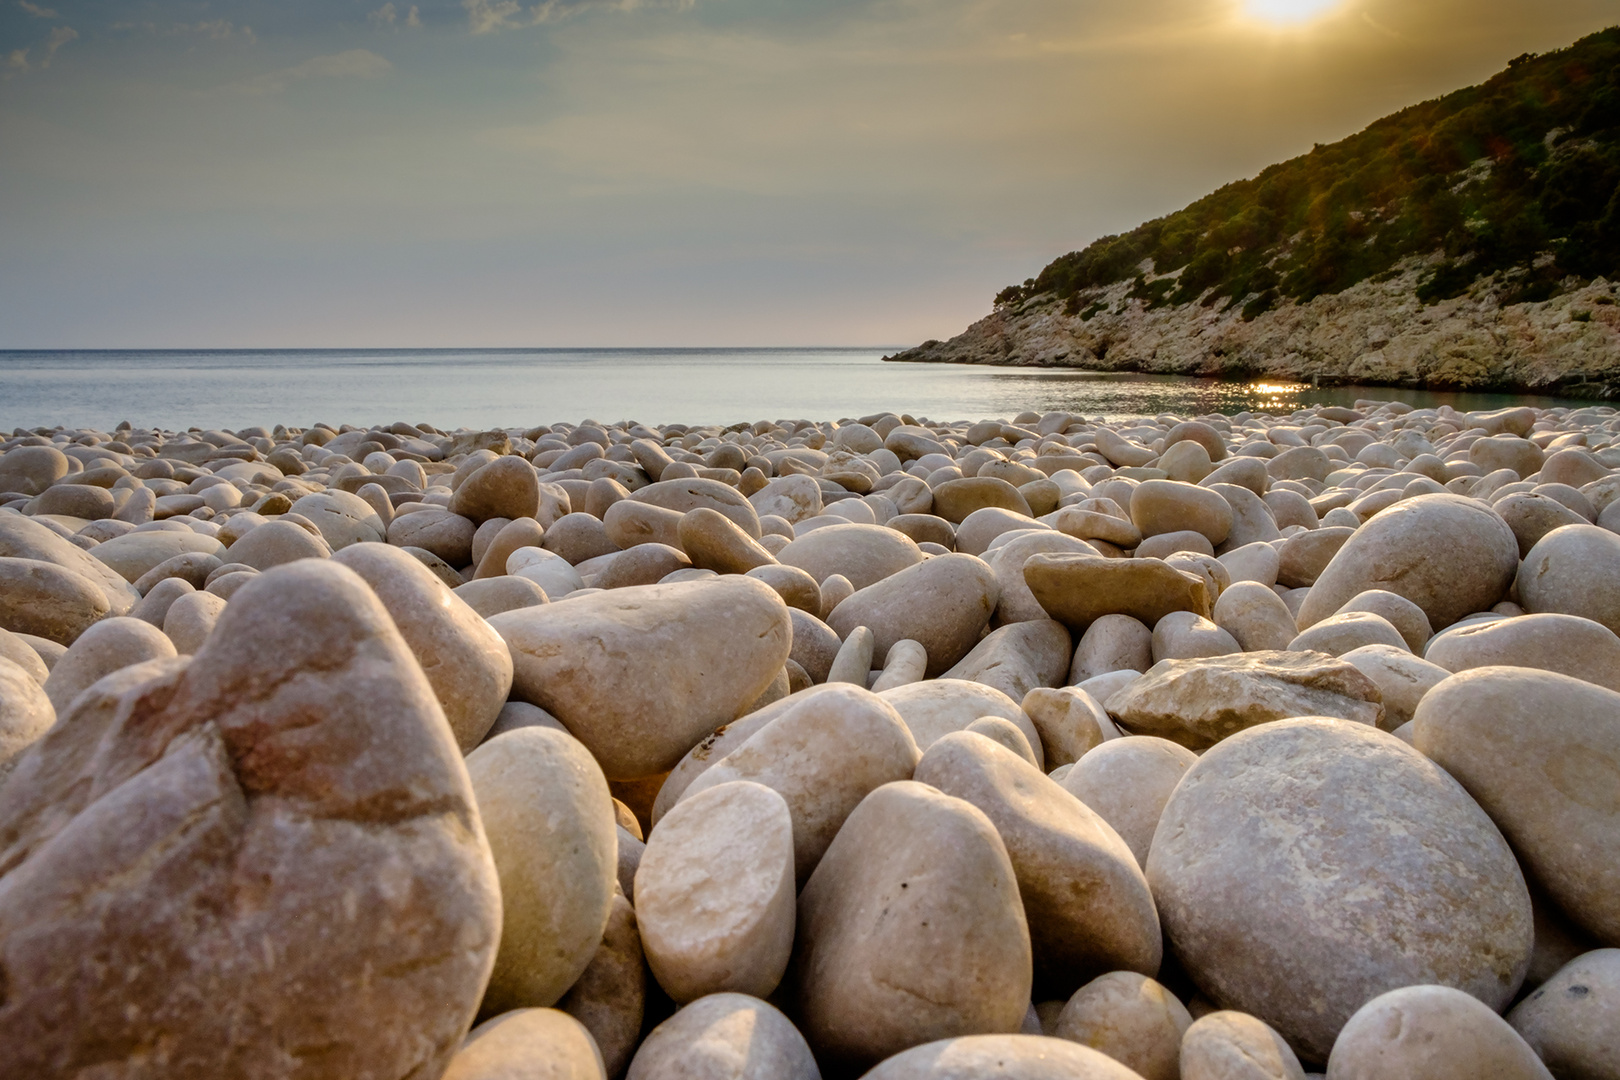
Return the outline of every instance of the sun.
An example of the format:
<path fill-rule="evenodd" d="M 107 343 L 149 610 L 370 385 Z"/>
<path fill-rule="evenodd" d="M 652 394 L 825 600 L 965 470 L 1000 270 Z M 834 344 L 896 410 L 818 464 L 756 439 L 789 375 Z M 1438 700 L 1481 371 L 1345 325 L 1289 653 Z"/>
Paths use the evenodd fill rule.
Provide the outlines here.
<path fill-rule="evenodd" d="M 1244 0 L 1243 6 L 1246 13 L 1252 17 L 1276 25 L 1297 25 L 1305 23 L 1324 13 L 1338 4 L 1340 0 Z"/>

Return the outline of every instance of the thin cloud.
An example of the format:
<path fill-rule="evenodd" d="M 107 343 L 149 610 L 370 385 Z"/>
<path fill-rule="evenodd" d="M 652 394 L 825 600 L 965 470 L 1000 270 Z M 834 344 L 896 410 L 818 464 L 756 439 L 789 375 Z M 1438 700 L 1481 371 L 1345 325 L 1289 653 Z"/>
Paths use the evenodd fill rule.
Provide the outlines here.
<path fill-rule="evenodd" d="M 368 13 L 367 20 L 374 29 L 383 30 L 399 29 L 399 14 L 395 4 L 391 1 Z M 407 28 L 420 28 L 422 24 L 417 5 L 411 5 L 408 10 L 402 24 Z"/>
<path fill-rule="evenodd" d="M 172 36 L 194 34 L 216 41 L 225 41 L 240 37 L 250 44 L 256 43 L 256 35 L 250 26 L 245 25 L 238 27 L 229 20 L 215 19 L 189 24 L 176 22 L 168 33 Z"/>
<path fill-rule="evenodd" d="M 8 54 L 5 61 L 3 78 L 8 80 L 14 76 L 24 74 L 32 70 L 41 70 L 49 68 L 61 48 L 81 35 L 70 27 L 60 26 L 52 29 L 42 48 L 42 54 L 37 63 L 30 60 L 31 48 L 15 49 Z"/>
<path fill-rule="evenodd" d="M 407 28 L 420 28 L 422 24 L 419 14 L 418 6 L 412 5 L 409 9 L 405 24 Z"/>
<path fill-rule="evenodd" d="M 284 90 L 291 84 L 311 79 L 373 79 L 384 75 L 394 67 L 387 59 L 366 49 L 354 49 L 334 54 L 315 57 L 289 68 L 259 76 L 236 85 L 240 91 L 256 94 L 276 93 Z"/>
<path fill-rule="evenodd" d="M 541 0 L 526 11 L 517 0 L 462 0 L 462 6 L 468 13 L 469 30 L 474 35 L 488 34 L 503 30 L 554 22 L 594 9 L 628 12 L 655 8 L 688 11 L 695 6 L 696 0 Z"/>
<path fill-rule="evenodd" d="M 19 0 L 18 6 L 31 15 L 39 18 L 54 19 L 59 17 L 58 12 L 53 9 L 43 7 L 25 0 Z"/>

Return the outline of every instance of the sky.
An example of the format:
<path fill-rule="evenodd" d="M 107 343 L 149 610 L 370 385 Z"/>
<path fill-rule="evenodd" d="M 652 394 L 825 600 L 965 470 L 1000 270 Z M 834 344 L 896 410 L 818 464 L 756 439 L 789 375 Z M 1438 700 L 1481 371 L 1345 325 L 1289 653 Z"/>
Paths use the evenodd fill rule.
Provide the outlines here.
<path fill-rule="evenodd" d="M 902 345 L 951 336 L 988 311 L 994 292 L 1102 235 L 1122 231 L 1402 107 L 1484 79 L 1521 53 L 1558 48 L 1620 19 L 1617 0 L 416 0 L 0 0 L 0 348 L 428 347 Z"/>

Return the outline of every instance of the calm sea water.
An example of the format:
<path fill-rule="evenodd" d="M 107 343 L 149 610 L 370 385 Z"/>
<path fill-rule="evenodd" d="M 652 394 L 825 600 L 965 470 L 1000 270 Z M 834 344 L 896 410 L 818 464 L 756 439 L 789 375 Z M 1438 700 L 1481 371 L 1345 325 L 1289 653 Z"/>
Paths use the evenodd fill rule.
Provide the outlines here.
<path fill-rule="evenodd" d="M 724 423 L 783 418 L 838 419 L 890 410 L 938 420 L 1010 417 L 1023 410 L 1060 410 L 1106 418 L 1251 410 L 1288 411 L 1306 404 L 1350 404 L 1360 397 L 1403 400 L 1421 407 L 1447 403 L 1465 411 L 1519 403 L 1580 405 L 1569 400 L 1349 387 L 1325 390 L 1190 378 L 970 366 L 881 363 L 882 349 L 768 349 L 113 351 L 0 351 L 0 427 L 87 426 L 109 430 L 126 418 L 137 427 L 243 427 L 263 424 L 427 422 L 443 428 L 529 426 L 560 421 Z"/>

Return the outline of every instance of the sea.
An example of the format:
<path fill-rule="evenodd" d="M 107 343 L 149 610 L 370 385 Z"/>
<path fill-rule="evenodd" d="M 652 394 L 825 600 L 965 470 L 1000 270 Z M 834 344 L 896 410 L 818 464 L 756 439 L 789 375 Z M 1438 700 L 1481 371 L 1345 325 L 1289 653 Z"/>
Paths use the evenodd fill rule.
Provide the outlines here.
<path fill-rule="evenodd" d="M 1012 417 L 1023 411 L 1061 411 L 1113 420 L 1167 413 L 1180 416 L 1247 411 L 1287 414 L 1305 405 L 1351 405 L 1362 397 L 1476 411 L 1518 404 L 1579 407 L 1593 402 L 1548 397 L 1419 391 L 1379 387 L 1335 387 L 1048 369 L 882 362 L 895 347 L 844 348 L 174 350 L 0 351 L 0 430 L 63 426 L 111 430 L 124 420 L 138 428 L 241 428 L 259 425 L 428 423 L 440 428 L 527 427 L 561 422 L 725 424 L 780 419 L 840 420 L 889 411 L 937 421 Z"/>

